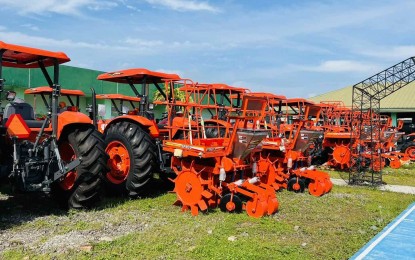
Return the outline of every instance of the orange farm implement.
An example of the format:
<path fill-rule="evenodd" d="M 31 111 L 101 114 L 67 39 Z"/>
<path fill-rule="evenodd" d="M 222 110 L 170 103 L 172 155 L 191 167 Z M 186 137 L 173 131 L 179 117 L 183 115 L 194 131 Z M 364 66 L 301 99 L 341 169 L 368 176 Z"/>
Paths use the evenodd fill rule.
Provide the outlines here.
<path fill-rule="evenodd" d="M 287 99 L 284 97 L 266 93 L 252 93 L 258 96 L 266 96 L 268 101 L 266 116 L 260 124 L 261 129 L 268 129 L 271 131 L 267 138 L 263 140 L 261 151 L 253 155 L 258 174 L 262 181 L 272 186 L 276 190 L 283 188 L 297 192 L 303 192 L 305 188 L 308 188 L 309 193 L 315 196 L 320 196 L 330 191 L 332 186 L 328 173 L 316 170 L 311 164 L 311 158 L 317 146 L 317 144 L 322 137 L 323 132 L 315 127 L 315 121 L 318 117 L 319 111 L 319 107 L 313 103 L 304 99 Z"/>
<path fill-rule="evenodd" d="M 258 217 L 275 213 L 279 207 L 274 188 L 261 182 L 251 167 L 250 155 L 253 150 L 257 149 L 262 140 L 268 134 L 267 130 L 257 128 L 255 123 L 263 117 L 267 99 L 246 94 L 242 97 L 240 107 L 228 113 L 226 123 L 221 126 L 225 129 L 223 136 L 207 137 L 202 116 L 207 109 L 219 109 L 218 105 L 208 104 L 203 104 L 202 97 L 209 91 L 205 88 L 198 88 L 186 80 L 182 84 L 188 89 L 187 97 L 192 96 L 192 100 L 188 99 L 183 102 L 175 101 L 175 99 L 167 103 L 170 122 L 178 109 L 182 110 L 181 124 L 169 124 L 165 127 L 172 133 L 179 131 L 184 134 L 177 138 L 173 134 L 169 134 L 168 139 L 163 141 L 163 150 L 173 155 L 171 162 L 171 167 L 178 176 L 173 179 L 175 186 L 174 191 L 177 195 L 177 204 L 182 206 L 182 210 L 190 210 L 194 216 L 200 211 L 205 211 L 209 208 L 219 206 L 222 211 L 237 212 L 245 210 L 249 216 Z M 171 86 L 180 82 L 169 82 L 165 86 Z"/>

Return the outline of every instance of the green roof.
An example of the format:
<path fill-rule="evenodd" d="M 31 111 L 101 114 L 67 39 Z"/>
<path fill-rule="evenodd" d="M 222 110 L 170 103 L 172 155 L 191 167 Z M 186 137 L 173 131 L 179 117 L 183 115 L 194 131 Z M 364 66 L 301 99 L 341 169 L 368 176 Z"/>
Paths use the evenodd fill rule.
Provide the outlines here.
<path fill-rule="evenodd" d="M 399 90 L 393 93 L 380 101 L 381 111 L 384 112 L 415 112 L 415 82 L 413 82 Z M 309 98 L 311 100 L 318 103 L 322 101 L 343 101 L 346 106 L 352 106 L 352 86 L 349 86 L 313 97 Z"/>

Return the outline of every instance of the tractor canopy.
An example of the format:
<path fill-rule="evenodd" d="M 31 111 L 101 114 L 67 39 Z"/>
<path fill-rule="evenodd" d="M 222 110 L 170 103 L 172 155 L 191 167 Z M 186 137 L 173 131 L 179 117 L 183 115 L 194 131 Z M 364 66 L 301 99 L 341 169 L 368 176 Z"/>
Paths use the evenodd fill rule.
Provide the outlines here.
<path fill-rule="evenodd" d="M 251 95 L 259 97 L 266 97 L 270 102 L 272 104 L 278 101 L 286 100 L 287 99 L 286 96 L 282 95 L 278 95 L 270 93 L 262 92 L 252 92 Z"/>
<path fill-rule="evenodd" d="M 0 41 L 0 52 L 4 52 L 2 59 L 2 66 L 8 67 L 23 68 L 37 68 L 40 66 L 38 61 L 42 61 L 45 67 L 53 65 L 55 60 L 60 64 L 70 61 L 70 59 L 65 53 L 61 52 L 55 52 L 28 47 L 10 44 Z"/>
<path fill-rule="evenodd" d="M 204 83 L 206 84 L 198 84 L 195 86 L 201 89 L 206 88 L 206 89 L 223 90 L 229 90 L 231 94 L 232 93 L 244 93 L 248 91 L 248 89 L 239 87 L 235 87 L 220 83 L 216 83 L 208 84 Z"/>
<path fill-rule="evenodd" d="M 123 83 L 127 84 L 131 83 L 133 84 L 142 83 L 144 79 L 148 80 L 148 83 L 162 83 L 165 79 L 178 80 L 181 78 L 176 74 L 172 74 L 160 72 L 152 71 L 142 68 L 135 68 L 133 69 L 129 69 L 112 72 L 104 73 L 98 76 L 97 79 L 100 80 L 118 83 Z"/>
<path fill-rule="evenodd" d="M 288 99 L 287 99 L 285 103 L 287 104 L 285 105 L 291 106 L 295 106 L 299 104 L 306 105 L 315 105 L 315 103 L 313 101 L 302 98 L 290 98 Z"/>
<path fill-rule="evenodd" d="M 46 86 L 42 86 L 42 87 L 31 88 L 24 91 L 24 94 L 34 94 L 32 95 L 39 94 L 51 94 L 53 91 L 54 90 L 50 87 Z M 83 91 L 79 90 L 73 90 L 65 89 L 61 89 L 60 93 L 63 95 L 78 96 L 85 96 L 85 94 Z"/>
<path fill-rule="evenodd" d="M 96 97 L 98 99 L 104 99 L 122 101 L 131 101 L 138 102 L 142 99 L 138 97 L 136 97 L 128 96 L 120 94 L 97 94 Z"/>

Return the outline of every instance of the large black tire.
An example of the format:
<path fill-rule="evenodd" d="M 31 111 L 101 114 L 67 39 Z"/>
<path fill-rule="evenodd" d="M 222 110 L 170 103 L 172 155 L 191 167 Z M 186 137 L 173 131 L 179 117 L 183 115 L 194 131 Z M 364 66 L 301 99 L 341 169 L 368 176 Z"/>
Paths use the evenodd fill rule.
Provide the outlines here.
<path fill-rule="evenodd" d="M 107 162 L 108 156 L 105 152 L 105 145 L 102 134 L 95 130 L 92 126 L 86 125 L 77 125 L 65 130 L 62 134 L 58 144 L 60 147 L 62 158 L 66 157 L 61 148 L 64 143 L 68 143 L 73 149 L 77 158 L 81 158 L 81 164 L 75 169 L 76 171 L 77 177 L 72 188 L 65 188 L 59 183 L 53 183 L 51 187 L 51 193 L 53 197 L 64 205 L 70 208 L 80 209 L 89 208 L 96 204 L 100 200 L 101 194 L 101 177 L 103 173 L 108 171 Z"/>
<path fill-rule="evenodd" d="M 152 178 L 157 165 L 157 148 L 155 142 L 149 134 L 142 127 L 135 123 L 126 121 L 121 121 L 109 126 L 105 136 L 105 142 L 107 146 L 114 141 L 123 144 L 129 155 L 130 165 L 126 180 L 121 183 L 116 184 L 112 182 L 107 178 L 105 178 L 107 189 L 110 189 L 109 192 L 118 192 L 122 190 L 126 191 L 131 198 L 138 198 L 144 191 L 145 186 L 149 183 Z"/>
<path fill-rule="evenodd" d="M 226 129 L 223 126 L 219 125 L 219 130 L 218 128 L 218 124 L 212 123 L 206 123 L 205 126 L 205 133 L 207 138 L 224 138 L 226 133 Z"/>

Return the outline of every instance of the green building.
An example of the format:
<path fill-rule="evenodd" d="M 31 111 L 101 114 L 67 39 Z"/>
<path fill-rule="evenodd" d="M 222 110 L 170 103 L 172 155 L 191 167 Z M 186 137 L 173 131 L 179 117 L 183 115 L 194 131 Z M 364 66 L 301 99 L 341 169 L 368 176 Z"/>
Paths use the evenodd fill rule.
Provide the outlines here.
<path fill-rule="evenodd" d="M 415 82 L 413 82 L 399 90 L 393 93 L 380 101 L 380 110 L 381 114 L 387 115 L 391 116 L 393 125 L 397 126 L 397 120 L 404 120 L 405 124 L 405 132 L 412 132 L 413 125 L 415 122 Z M 352 93 L 353 89 L 352 85 L 347 87 L 343 88 L 313 97 L 308 99 L 318 103 L 322 101 L 343 101 L 345 105 L 351 107 L 352 105 Z"/>
<path fill-rule="evenodd" d="M 135 96 L 129 85 L 102 81 L 96 79 L 98 75 L 104 73 L 103 71 L 99 71 L 63 65 L 60 68 L 60 84 L 63 89 L 71 89 L 82 90 L 86 96 L 80 98 L 80 108 L 81 112 L 85 112 L 85 109 L 88 104 L 92 104 L 91 88 L 94 88 L 97 94 L 122 94 L 131 96 Z M 18 97 L 23 99 L 34 107 L 36 114 L 46 114 L 47 111 L 41 98 L 34 95 L 30 95 L 24 94 L 24 91 L 29 88 L 33 88 L 43 86 L 47 86 L 47 82 L 44 77 L 40 69 L 20 69 L 5 67 L 3 69 L 3 77 L 5 80 L 5 91 L 12 90 L 16 92 Z M 97 100 L 97 103 L 105 105 L 106 116 L 103 118 L 110 118 L 117 115 L 116 111 L 112 109 L 110 100 Z M 159 114 L 164 111 L 162 107 L 157 107 L 155 113 Z M 155 89 L 150 87 L 150 99 L 152 99 Z M 2 106 L 6 105 L 2 102 Z"/>

